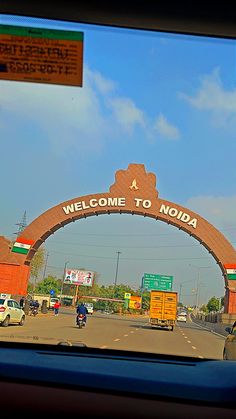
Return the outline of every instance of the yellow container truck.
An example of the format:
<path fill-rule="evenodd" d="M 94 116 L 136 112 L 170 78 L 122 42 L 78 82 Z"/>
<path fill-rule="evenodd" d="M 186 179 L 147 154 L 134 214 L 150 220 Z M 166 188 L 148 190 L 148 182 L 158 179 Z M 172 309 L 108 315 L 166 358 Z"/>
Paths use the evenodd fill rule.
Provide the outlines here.
<path fill-rule="evenodd" d="M 149 321 L 152 328 L 157 327 L 163 327 L 173 331 L 176 323 L 177 313 L 177 292 L 161 291 L 156 291 L 152 290 L 150 293 L 150 316 Z"/>

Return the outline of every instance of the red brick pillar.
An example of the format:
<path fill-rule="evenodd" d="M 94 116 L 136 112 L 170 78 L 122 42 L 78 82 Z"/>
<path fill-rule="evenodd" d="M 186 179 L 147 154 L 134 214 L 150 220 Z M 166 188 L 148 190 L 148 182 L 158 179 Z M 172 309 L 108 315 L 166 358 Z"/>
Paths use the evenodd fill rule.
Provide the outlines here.
<path fill-rule="evenodd" d="M 19 265 L 7 263 L 0 263 L 0 290 L 5 293 L 15 295 L 27 295 L 27 290 L 28 282 L 30 274 L 30 267 L 25 265 Z"/>
<path fill-rule="evenodd" d="M 224 312 L 228 314 L 236 314 L 236 291 L 228 288 L 226 288 L 225 301 Z"/>

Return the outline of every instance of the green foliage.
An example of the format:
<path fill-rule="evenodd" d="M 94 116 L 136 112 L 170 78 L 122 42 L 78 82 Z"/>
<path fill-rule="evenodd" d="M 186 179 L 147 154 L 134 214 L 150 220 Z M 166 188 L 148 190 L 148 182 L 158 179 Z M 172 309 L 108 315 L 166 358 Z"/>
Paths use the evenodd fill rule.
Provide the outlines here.
<path fill-rule="evenodd" d="M 150 306 L 150 292 L 146 291 L 145 290 L 142 294 L 142 307 L 143 310 L 149 310 Z M 141 294 L 137 294 L 137 295 L 141 295 Z"/>
<path fill-rule="evenodd" d="M 207 308 L 209 312 L 215 312 L 219 311 L 219 307 L 220 303 L 219 304 L 219 299 L 214 296 L 208 301 L 207 306 Z"/>
<path fill-rule="evenodd" d="M 29 282 L 27 288 L 27 292 L 28 294 L 32 294 L 33 293 L 34 285 L 33 284 Z"/>
<path fill-rule="evenodd" d="M 60 293 L 61 284 L 61 281 L 57 279 L 58 278 L 52 276 L 48 276 L 48 277 L 38 283 L 35 289 L 35 292 L 39 294 L 50 294 L 50 290 L 54 290 L 56 296 L 57 295 Z"/>
<path fill-rule="evenodd" d="M 31 276 L 35 282 L 38 278 L 39 274 L 41 271 L 45 263 L 45 256 L 46 252 L 44 247 L 41 246 L 36 252 L 31 262 L 31 266 L 30 264 L 31 270 Z"/>
<path fill-rule="evenodd" d="M 202 305 L 200 309 L 200 311 L 204 313 L 204 314 L 208 314 L 208 309 L 206 305 Z"/>
<path fill-rule="evenodd" d="M 98 285 L 96 279 L 92 287 L 82 286 L 78 286 L 78 298 L 81 300 L 83 296 L 83 301 L 94 302 L 94 308 L 98 310 L 103 310 L 112 311 L 117 313 L 121 311 L 119 310 L 130 312 L 130 311 L 140 313 L 149 309 L 150 303 L 150 293 L 147 291 L 142 292 L 141 289 L 136 290 L 127 285 L 121 284 L 115 286 L 111 285 L 106 286 L 104 285 Z M 38 283 L 35 289 L 35 293 L 49 295 L 51 289 L 55 291 L 55 295 L 59 295 L 61 291 L 62 280 L 57 278 L 53 276 L 49 276 Z M 102 300 L 93 301 L 91 298 L 86 300 L 86 296 L 91 297 L 95 297 L 117 299 L 124 300 L 125 293 L 130 293 L 131 295 L 142 296 L 142 310 L 126 310 L 124 301 L 119 302 Z M 73 285 L 63 284 L 63 289 L 62 294 L 67 295 L 75 296 L 77 286 Z M 29 293 L 33 291 L 33 285 L 29 283 L 28 290 Z"/>

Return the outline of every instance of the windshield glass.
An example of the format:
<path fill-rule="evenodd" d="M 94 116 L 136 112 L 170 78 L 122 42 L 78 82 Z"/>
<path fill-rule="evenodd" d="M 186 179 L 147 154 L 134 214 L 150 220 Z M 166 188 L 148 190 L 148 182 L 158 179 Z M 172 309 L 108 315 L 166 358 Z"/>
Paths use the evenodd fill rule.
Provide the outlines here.
<path fill-rule="evenodd" d="M 235 81 L 235 40 L 183 35 L 2 15 L 0 53 L 0 126 L 2 195 L 0 245 L 0 293 L 16 300 L 24 311 L 20 316 L 6 311 L 0 313 L 1 326 L 0 333 L 0 340 L 19 342 L 23 341 L 58 344 L 62 340 L 91 347 L 221 359 L 234 356 L 229 347 L 225 353 L 226 327 L 231 327 L 236 318 L 235 286 L 236 282 L 235 153 L 236 98 Z M 77 314 L 85 309 L 85 321 L 80 330 Z M 86 306 L 94 309 L 86 313 Z"/>

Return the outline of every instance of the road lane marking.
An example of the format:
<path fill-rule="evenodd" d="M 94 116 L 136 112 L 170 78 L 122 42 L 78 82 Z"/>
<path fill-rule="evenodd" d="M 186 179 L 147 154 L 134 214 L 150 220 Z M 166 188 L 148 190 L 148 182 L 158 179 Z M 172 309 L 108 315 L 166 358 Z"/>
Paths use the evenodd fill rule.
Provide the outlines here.
<path fill-rule="evenodd" d="M 133 334 L 134 332 L 135 331 L 131 331 L 129 332 Z"/>
<path fill-rule="evenodd" d="M 113 340 L 116 342 L 121 340 L 118 338 Z"/>
<path fill-rule="evenodd" d="M 128 337 L 128 334 L 124 334 L 124 337 Z"/>
<path fill-rule="evenodd" d="M 188 340 L 187 342 L 190 343 L 192 342 Z"/>
<path fill-rule="evenodd" d="M 137 327 L 135 330 L 139 330 Z"/>
<path fill-rule="evenodd" d="M 100 347 L 100 349 L 104 349 L 108 347 L 105 345 L 104 345 Z"/>
<path fill-rule="evenodd" d="M 198 358 L 204 359 L 204 357 L 200 355 L 199 354 Z"/>
<path fill-rule="evenodd" d="M 184 336 L 185 339 L 188 339 L 187 336 Z"/>
<path fill-rule="evenodd" d="M 192 349 L 196 350 L 197 348 L 194 346 L 192 346 Z"/>

